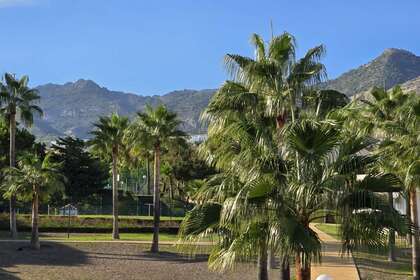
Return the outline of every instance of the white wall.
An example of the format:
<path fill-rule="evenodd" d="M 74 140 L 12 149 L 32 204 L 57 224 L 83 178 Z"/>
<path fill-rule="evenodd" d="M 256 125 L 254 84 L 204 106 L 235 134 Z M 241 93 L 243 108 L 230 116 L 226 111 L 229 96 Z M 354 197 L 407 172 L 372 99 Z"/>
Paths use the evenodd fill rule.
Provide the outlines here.
<path fill-rule="evenodd" d="M 394 208 L 401 213 L 401 214 L 406 215 L 406 204 L 407 206 L 406 200 L 401 194 L 395 193 L 394 194 Z M 417 192 L 417 202 L 418 210 L 417 208 L 418 214 L 418 222 L 420 225 L 420 193 L 418 189 Z"/>

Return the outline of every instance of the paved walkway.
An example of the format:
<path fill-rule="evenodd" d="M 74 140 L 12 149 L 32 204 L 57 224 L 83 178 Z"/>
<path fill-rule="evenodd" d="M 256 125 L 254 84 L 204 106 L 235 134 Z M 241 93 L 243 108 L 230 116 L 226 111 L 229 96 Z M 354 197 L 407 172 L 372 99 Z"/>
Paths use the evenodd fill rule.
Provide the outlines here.
<path fill-rule="evenodd" d="M 359 280 L 358 272 L 354 263 L 352 256 L 342 256 L 340 252 L 341 248 L 341 243 L 337 240 L 329 235 L 321 231 L 314 226 L 311 228 L 316 231 L 323 244 L 322 264 L 313 264 L 311 272 L 311 279 L 315 280 L 319 275 L 324 274 L 328 275 L 334 279 L 332 280 Z"/>

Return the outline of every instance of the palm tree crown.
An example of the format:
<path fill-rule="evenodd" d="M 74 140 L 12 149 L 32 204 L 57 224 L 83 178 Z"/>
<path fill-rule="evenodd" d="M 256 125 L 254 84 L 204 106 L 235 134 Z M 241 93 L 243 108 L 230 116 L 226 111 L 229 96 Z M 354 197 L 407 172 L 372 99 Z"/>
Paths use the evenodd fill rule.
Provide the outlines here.
<path fill-rule="evenodd" d="M 111 159 L 113 152 L 118 152 L 125 146 L 123 141 L 126 130 L 129 126 L 129 122 L 128 118 L 119 116 L 119 115 L 115 113 L 109 116 L 100 117 L 98 122 L 94 124 L 95 129 L 90 133 L 93 135 L 93 139 L 90 142 L 92 149 L 102 157 L 109 159 Z"/>
<path fill-rule="evenodd" d="M 32 224 L 31 247 L 35 249 L 40 249 L 39 236 L 38 231 L 39 217 L 38 213 L 39 201 L 41 201 L 48 198 L 48 196 L 64 189 L 64 182 L 66 179 L 63 175 L 59 173 L 59 164 L 51 162 L 51 154 L 47 154 L 45 158 L 41 159 L 37 156 L 30 154 L 25 154 L 18 163 L 18 167 L 11 167 L 4 172 L 4 180 L 2 186 L 6 191 L 4 196 L 8 198 L 15 196 L 21 200 L 26 201 L 32 201 Z"/>
<path fill-rule="evenodd" d="M 16 79 L 12 74 L 6 73 L 4 76 L 4 82 L 0 86 L 0 95 L 1 113 L 8 119 L 13 115 L 18 114 L 21 121 L 26 125 L 30 126 L 33 122 L 33 113 L 35 112 L 42 116 L 42 110 L 39 106 L 33 105 L 41 98 L 38 94 L 38 90 L 29 88 L 28 83 L 29 79 L 28 76 L 24 76 L 20 79 Z"/>

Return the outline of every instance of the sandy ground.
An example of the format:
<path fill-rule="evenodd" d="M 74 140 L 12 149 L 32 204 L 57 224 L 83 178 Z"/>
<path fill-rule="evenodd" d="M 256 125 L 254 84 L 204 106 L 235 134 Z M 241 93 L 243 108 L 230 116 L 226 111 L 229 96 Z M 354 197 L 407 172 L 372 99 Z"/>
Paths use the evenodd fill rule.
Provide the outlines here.
<path fill-rule="evenodd" d="M 152 254 L 147 251 L 149 246 L 140 244 L 102 243 L 50 243 L 44 242 L 40 251 L 33 251 L 26 247 L 28 243 L 0 243 L 0 280 L 28 279 L 33 280 L 47 280 L 88 279 L 115 280 L 120 279 L 129 280 L 133 279 L 174 280 L 199 279 L 207 280 L 228 279 L 252 280 L 256 279 L 256 268 L 253 264 L 239 266 L 234 272 L 220 274 L 207 270 L 207 257 L 203 255 L 197 256 L 193 259 L 189 259 L 174 252 L 174 248 L 167 246 L 161 246 L 161 254 Z M 278 270 L 270 270 L 270 279 L 278 279 Z"/>

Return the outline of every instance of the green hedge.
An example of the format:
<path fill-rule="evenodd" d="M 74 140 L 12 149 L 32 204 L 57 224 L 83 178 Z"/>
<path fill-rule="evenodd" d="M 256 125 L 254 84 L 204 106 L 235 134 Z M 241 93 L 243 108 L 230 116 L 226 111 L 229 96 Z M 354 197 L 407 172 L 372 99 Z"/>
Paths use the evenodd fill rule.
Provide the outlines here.
<path fill-rule="evenodd" d="M 112 217 L 96 216 L 82 217 L 74 216 L 70 218 L 70 232 L 91 233 L 107 233 L 112 231 Z M 69 219 L 65 216 L 54 216 L 40 215 L 39 230 L 42 232 L 67 232 L 69 227 Z M 153 228 L 153 220 L 137 218 L 121 217 L 119 220 L 119 224 L 120 232 L 152 232 Z M 178 219 L 168 220 L 166 218 L 161 221 L 160 227 L 162 232 L 176 233 L 182 220 Z M 31 227 L 31 215 L 25 215 L 17 215 L 17 222 L 18 230 L 23 231 L 30 231 Z M 3 212 L 0 216 L 0 230 L 9 230 L 9 215 Z"/>

